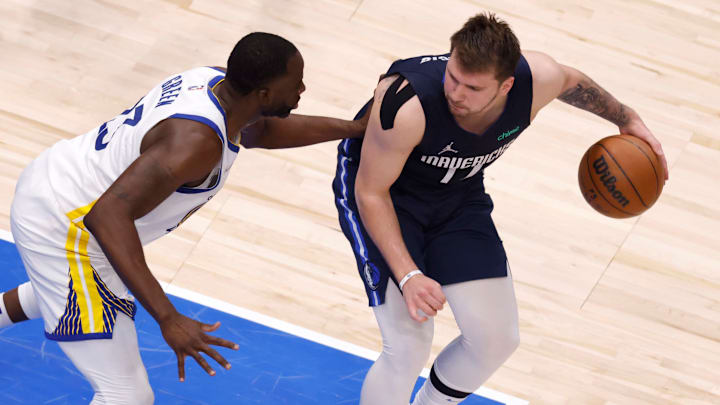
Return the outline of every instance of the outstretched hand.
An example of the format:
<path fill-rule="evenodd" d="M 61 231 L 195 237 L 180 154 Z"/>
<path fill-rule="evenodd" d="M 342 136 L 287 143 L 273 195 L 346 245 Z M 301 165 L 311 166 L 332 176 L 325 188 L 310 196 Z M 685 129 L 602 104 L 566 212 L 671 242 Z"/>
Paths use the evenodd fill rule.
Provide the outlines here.
<path fill-rule="evenodd" d="M 231 364 L 209 345 L 221 346 L 232 349 L 238 350 L 239 346 L 233 342 L 206 334 L 215 331 L 220 327 L 220 321 L 212 325 L 202 323 L 189 318 L 179 313 L 177 313 L 159 324 L 164 338 L 170 347 L 175 351 L 178 362 L 179 381 L 185 381 L 185 369 L 184 364 L 186 356 L 191 356 L 211 377 L 216 373 L 199 353 L 202 352 L 209 356 L 226 369 L 230 369 Z"/>

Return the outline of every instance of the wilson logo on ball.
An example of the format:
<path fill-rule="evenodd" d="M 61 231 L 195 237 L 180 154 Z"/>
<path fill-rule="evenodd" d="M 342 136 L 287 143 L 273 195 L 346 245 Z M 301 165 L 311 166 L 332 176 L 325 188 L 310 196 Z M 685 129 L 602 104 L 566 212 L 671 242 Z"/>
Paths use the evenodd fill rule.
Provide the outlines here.
<path fill-rule="evenodd" d="M 605 160 L 604 156 L 601 156 L 592 163 L 596 174 L 600 176 L 600 179 L 607 190 L 616 201 L 624 207 L 626 207 L 630 202 L 623 194 L 620 190 L 616 189 L 615 185 L 617 178 L 610 172 L 608 164 Z"/>

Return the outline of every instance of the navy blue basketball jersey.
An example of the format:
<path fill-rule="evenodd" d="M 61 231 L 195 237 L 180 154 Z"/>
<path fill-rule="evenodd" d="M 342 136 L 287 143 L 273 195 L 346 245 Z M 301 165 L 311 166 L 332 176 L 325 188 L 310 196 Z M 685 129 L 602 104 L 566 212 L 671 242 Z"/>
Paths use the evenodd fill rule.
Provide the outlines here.
<path fill-rule="evenodd" d="M 450 111 L 444 92 L 444 77 L 449 54 L 415 57 L 394 62 L 387 72 L 388 75 L 399 74 L 409 81 L 418 96 L 424 111 L 426 122 L 426 127 L 421 143 L 413 149 L 395 185 L 396 187 L 407 181 L 412 183 L 414 187 L 437 188 L 477 181 L 482 181 L 483 170 L 503 154 L 521 133 L 530 123 L 532 100 L 532 75 L 526 60 L 521 56 L 514 73 L 515 81 L 508 95 L 504 110 L 498 119 L 482 134 L 477 134 L 466 131 L 459 126 Z M 341 144 L 340 152 L 359 160 L 361 142 L 352 142 L 351 146 Z M 358 116 L 362 115 L 362 109 Z"/>

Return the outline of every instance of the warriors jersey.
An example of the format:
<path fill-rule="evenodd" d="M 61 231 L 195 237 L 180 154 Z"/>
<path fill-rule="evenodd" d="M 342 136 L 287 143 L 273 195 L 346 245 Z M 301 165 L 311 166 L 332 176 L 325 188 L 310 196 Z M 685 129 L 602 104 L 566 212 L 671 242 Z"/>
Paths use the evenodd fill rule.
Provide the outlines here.
<path fill-rule="evenodd" d="M 238 146 L 229 142 L 226 132 L 225 114 L 212 90 L 224 77 L 224 73 L 213 68 L 203 67 L 172 76 L 154 88 L 132 107 L 84 135 L 57 143 L 48 151 L 49 181 L 62 211 L 67 212 L 72 221 L 76 221 L 88 212 L 94 202 L 140 155 L 140 145 L 146 133 L 161 121 L 171 118 L 193 120 L 203 123 L 212 128 L 223 143 L 222 159 L 201 186 L 190 188 L 180 188 L 153 210 L 135 222 L 142 243 L 147 244 L 177 227 L 186 217 L 212 198 L 222 186 L 238 151 Z"/>
<path fill-rule="evenodd" d="M 217 193 L 225 182 L 239 148 L 227 138 L 225 113 L 212 89 L 224 79 L 224 72 L 216 68 L 202 67 L 171 76 L 155 87 L 130 108 L 85 134 L 72 139 L 60 141 L 44 152 L 25 169 L 18 182 L 11 215 L 12 230 L 40 303 L 48 337 L 58 340 L 72 340 L 111 337 L 118 310 L 133 318 L 135 305 L 129 292 L 105 257 L 97 241 L 84 227 L 83 218 L 92 208 L 95 202 L 140 155 L 141 144 L 145 134 L 161 121 L 168 119 L 180 119 L 198 121 L 213 129 L 222 142 L 222 158 L 200 186 L 190 188 L 181 187 L 145 216 L 136 220 L 135 225 L 141 241 L 144 245 L 173 230 Z"/>

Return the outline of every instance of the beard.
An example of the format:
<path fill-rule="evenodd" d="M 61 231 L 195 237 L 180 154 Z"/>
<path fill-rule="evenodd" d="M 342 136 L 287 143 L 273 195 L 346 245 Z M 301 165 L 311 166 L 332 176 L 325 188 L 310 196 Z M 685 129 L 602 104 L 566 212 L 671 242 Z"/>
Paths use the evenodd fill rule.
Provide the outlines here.
<path fill-rule="evenodd" d="M 285 118 L 289 116 L 293 108 L 293 107 L 282 105 L 283 106 L 270 108 L 261 112 L 261 115 L 267 117 L 272 117 Z"/>

